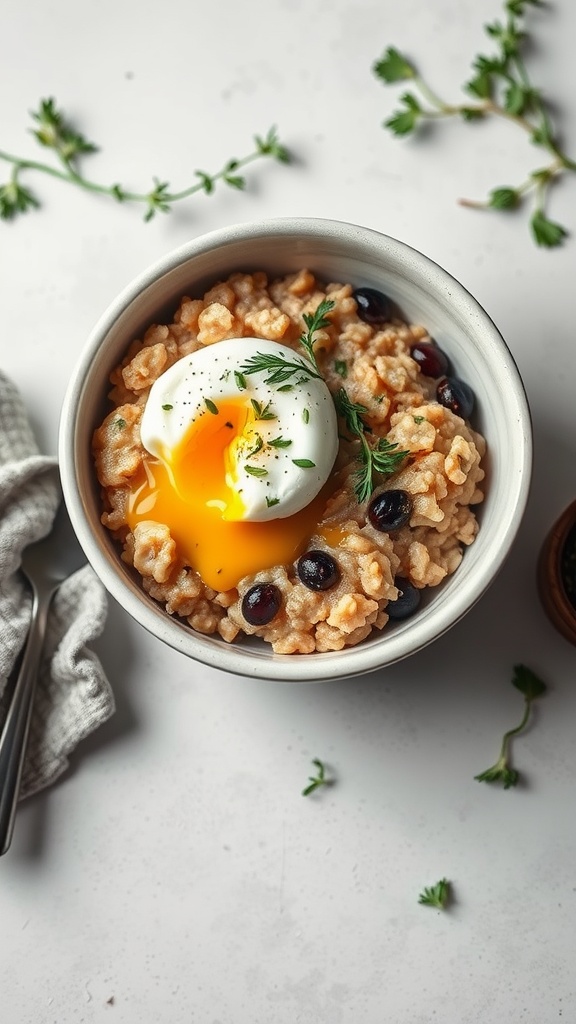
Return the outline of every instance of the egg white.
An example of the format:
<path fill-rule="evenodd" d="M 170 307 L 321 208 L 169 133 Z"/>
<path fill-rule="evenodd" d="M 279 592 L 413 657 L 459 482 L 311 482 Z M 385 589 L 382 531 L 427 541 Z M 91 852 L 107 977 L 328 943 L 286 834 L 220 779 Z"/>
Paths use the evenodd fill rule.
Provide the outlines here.
<path fill-rule="evenodd" d="M 243 433 L 232 438 L 227 457 L 226 482 L 233 492 L 241 495 L 241 512 L 222 509 L 223 518 L 255 522 L 288 517 L 304 508 L 314 499 L 329 477 L 338 449 L 337 419 L 331 395 L 324 381 L 301 373 L 291 379 L 292 389 L 284 390 L 266 383 L 269 371 L 241 375 L 241 367 L 254 354 L 280 355 L 290 362 L 310 363 L 292 349 L 278 343 L 254 338 L 227 339 L 180 359 L 158 378 L 151 388 L 141 423 L 141 440 L 147 451 L 170 467 L 170 457 L 199 416 L 213 416 L 210 408 L 225 400 L 242 400 L 253 417 L 254 403 L 274 414 L 274 419 L 256 418 Z M 290 444 L 285 447 L 270 445 L 278 438 Z M 257 468 L 263 475 L 251 475 L 246 466 Z M 261 449 L 254 453 L 256 436 L 262 440 Z M 295 465 L 295 460 L 313 465 Z"/>

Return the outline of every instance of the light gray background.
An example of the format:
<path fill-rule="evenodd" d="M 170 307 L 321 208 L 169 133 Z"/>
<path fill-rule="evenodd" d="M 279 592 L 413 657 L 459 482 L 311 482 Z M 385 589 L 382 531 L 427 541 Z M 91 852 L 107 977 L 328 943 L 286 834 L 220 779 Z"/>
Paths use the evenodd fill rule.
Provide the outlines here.
<path fill-rule="evenodd" d="M 22 806 L 11 851 L 0 863 L 0 1017 L 7 1024 L 157 1024 L 520 1024 L 576 1021 L 575 650 L 553 630 L 540 608 L 534 580 L 537 552 L 551 523 L 575 495 L 575 236 L 558 252 L 539 251 L 530 241 L 524 216 L 474 213 L 456 205 L 457 196 L 482 197 L 491 186 L 518 182 L 541 158 L 512 125 L 445 123 L 418 140 L 398 141 L 380 128 L 401 90 L 377 83 L 370 67 L 390 43 L 407 51 L 446 98 L 457 98 L 473 55 L 489 48 L 480 24 L 500 13 L 500 2 L 405 0 L 400 4 L 340 0 L 247 2 L 166 0 L 155 6 L 124 0 L 35 4 L 4 0 L 0 41 L 0 148 L 37 156 L 26 113 L 52 94 L 102 150 L 84 165 L 94 178 L 146 188 L 153 174 L 183 188 L 197 167 L 215 171 L 228 157 L 250 151 L 252 135 L 274 125 L 296 156 L 292 167 L 262 161 L 249 170 L 246 194 L 219 189 L 145 225 L 140 212 L 31 174 L 27 180 L 43 200 L 43 210 L 0 228 L 0 363 L 24 393 L 43 451 L 55 452 L 60 405 L 72 365 L 92 325 L 119 290 L 155 259 L 192 236 L 232 222 L 284 215 L 325 216 L 369 225 L 414 245 L 454 274 L 483 304 L 504 334 L 523 375 L 533 412 L 535 435 L 534 487 L 513 553 L 494 586 L 459 625 L 416 657 L 369 677 L 315 685 L 274 684 L 230 677 L 189 662 L 148 635 L 113 603 L 98 651 L 115 691 L 119 712 L 81 749 L 64 781 Z M 534 79 L 553 100 L 572 155 L 576 152 L 575 6 L 562 0 L 529 14 L 536 43 L 529 60 Z M 513 664 L 528 663 L 550 686 L 529 730 L 513 748 L 524 784 L 508 792 L 475 783 L 473 776 L 494 761 L 502 733 L 519 719 L 523 703 L 510 684 Z M 455 902 L 448 914 L 417 905 L 418 892 L 444 875 L 453 881 Z M 550 214 L 576 230 L 576 175 L 555 189 Z M 325 759 L 338 784 L 307 800 L 300 795 L 314 756 Z"/>

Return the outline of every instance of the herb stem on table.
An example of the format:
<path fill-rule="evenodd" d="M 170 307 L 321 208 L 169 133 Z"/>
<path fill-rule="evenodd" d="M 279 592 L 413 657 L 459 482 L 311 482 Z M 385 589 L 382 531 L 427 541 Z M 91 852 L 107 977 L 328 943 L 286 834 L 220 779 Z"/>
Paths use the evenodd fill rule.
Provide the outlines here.
<path fill-rule="evenodd" d="M 303 796 L 307 796 L 324 786 L 332 785 L 334 780 L 327 777 L 326 772 L 326 768 L 323 762 L 319 758 L 314 758 L 312 763 L 316 769 L 316 774 L 312 776 L 309 776 L 308 785 L 303 789 L 302 794 Z"/>
<path fill-rule="evenodd" d="M 485 200 L 460 199 L 462 205 L 475 208 L 490 208 L 503 211 L 519 208 L 530 193 L 533 201 L 530 223 L 533 238 L 537 245 L 550 248 L 560 245 L 568 233 L 566 227 L 549 219 L 546 212 L 549 188 L 562 175 L 576 171 L 576 159 L 569 156 L 562 146 L 541 91 L 532 83 L 523 55 L 527 37 L 523 21 L 527 6 L 543 6 L 540 0 L 504 0 L 504 21 L 495 21 L 485 25 L 485 31 L 496 47 L 495 53 L 477 55 L 472 64 L 473 75 L 462 87 L 473 98 L 473 102 L 450 104 L 441 99 L 422 78 L 413 63 L 394 47 L 389 47 L 373 67 L 374 74 L 386 84 L 410 81 L 416 91 L 401 95 L 401 107 L 383 123 L 396 136 L 409 136 L 426 121 L 457 116 L 467 121 L 476 121 L 496 117 L 513 123 L 529 136 L 531 142 L 553 159 L 543 166 L 533 169 L 521 184 L 494 187 Z"/>
<path fill-rule="evenodd" d="M 519 778 L 519 772 L 512 767 L 510 757 L 510 745 L 513 738 L 523 731 L 527 724 L 530 716 L 533 701 L 544 694 L 546 690 L 545 684 L 528 668 L 521 664 L 517 664 L 514 668 L 512 683 L 524 696 L 525 702 L 524 713 L 519 724 L 505 733 L 502 742 L 499 756 L 495 764 L 475 777 L 477 781 L 502 783 L 504 790 L 517 785 Z"/>
<path fill-rule="evenodd" d="M 107 196 L 121 203 L 144 204 L 144 220 L 149 221 L 159 212 L 168 213 L 173 205 L 200 192 L 211 194 L 219 182 L 236 189 L 244 189 L 246 182 L 240 171 L 262 157 L 272 157 L 282 162 L 289 162 L 289 153 L 279 140 L 276 130 L 273 126 L 265 136 L 254 136 L 254 150 L 239 159 L 232 158 L 219 170 L 212 174 L 199 170 L 194 171 L 197 181 L 182 190 L 172 190 L 169 183 L 153 177 L 153 188 L 147 191 L 133 191 L 119 184 L 105 185 L 88 179 L 79 169 L 79 158 L 96 152 L 98 147 L 79 132 L 75 130 L 53 98 L 41 100 L 38 111 L 31 113 L 35 126 L 31 131 L 38 143 L 54 153 L 58 161 L 57 167 L 42 161 L 22 157 L 0 150 L 0 160 L 11 165 L 10 179 L 0 189 L 0 219 L 10 220 L 41 205 L 36 196 L 21 180 L 21 175 L 27 172 L 42 173 L 79 187 L 89 192 Z"/>

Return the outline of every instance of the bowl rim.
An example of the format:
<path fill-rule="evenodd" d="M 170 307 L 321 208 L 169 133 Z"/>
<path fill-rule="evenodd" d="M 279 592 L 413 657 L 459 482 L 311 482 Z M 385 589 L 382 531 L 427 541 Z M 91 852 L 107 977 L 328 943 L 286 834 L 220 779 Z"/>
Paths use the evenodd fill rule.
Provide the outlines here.
<path fill-rule="evenodd" d="M 132 279 L 110 303 L 92 328 L 72 371 L 61 408 L 58 439 L 58 450 L 63 496 L 75 531 L 89 563 L 114 599 L 146 630 L 175 649 L 201 663 L 240 676 L 279 681 L 312 682 L 361 675 L 395 663 L 420 650 L 449 630 L 475 605 L 496 578 L 508 556 L 523 517 L 531 484 L 533 453 L 531 413 L 525 389 L 515 358 L 488 313 L 463 285 L 435 261 L 412 246 L 371 227 L 334 219 L 307 217 L 278 217 L 255 221 L 246 221 L 207 232 L 169 251 Z M 93 535 L 78 482 L 79 436 L 75 426 L 86 388 L 86 379 L 94 358 L 106 336 L 123 312 L 149 287 L 182 264 L 221 247 L 275 235 L 286 239 L 295 236 L 341 242 L 343 233 L 350 244 L 384 246 L 399 268 L 411 267 L 411 277 L 428 281 L 427 291 L 463 308 L 470 319 L 475 318 L 489 337 L 491 346 L 505 357 L 512 389 L 509 414 L 518 425 L 515 441 L 522 445 L 516 456 L 521 469 L 516 478 L 506 520 L 500 523 L 490 574 L 478 574 L 459 589 L 458 610 L 442 624 L 438 610 L 420 621 L 417 642 L 407 639 L 404 629 L 382 636 L 382 641 L 327 653 L 254 656 L 254 651 L 198 634 L 151 601 L 144 591 L 131 590 L 119 572 L 110 565 Z"/>

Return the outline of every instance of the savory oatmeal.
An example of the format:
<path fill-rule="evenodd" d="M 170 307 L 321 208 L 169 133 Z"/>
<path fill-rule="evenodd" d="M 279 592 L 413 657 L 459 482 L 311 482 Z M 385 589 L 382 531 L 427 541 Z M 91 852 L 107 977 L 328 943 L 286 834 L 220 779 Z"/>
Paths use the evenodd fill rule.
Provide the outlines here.
<path fill-rule="evenodd" d="M 451 376 L 447 358 L 422 326 L 405 323 L 386 297 L 373 289 L 320 281 L 305 269 L 271 281 L 264 272 L 233 274 L 200 297 L 182 297 L 171 324 L 154 324 L 133 344 L 111 376 L 111 410 L 94 434 L 93 451 L 103 502 L 102 521 L 119 543 L 122 559 L 140 575 L 145 592 L 200 633 L 218 634 L 229 643 L 246 634 L 259 636 L 279 654 L 326 652 L 357 644 L 375 630 L 415 612 L 423 589 L 436 586 L 457 569 L 478 528 L 473 507 L 482 501 L 484 438 L 469 425 L 474 397 L 468 384 Z"/>

